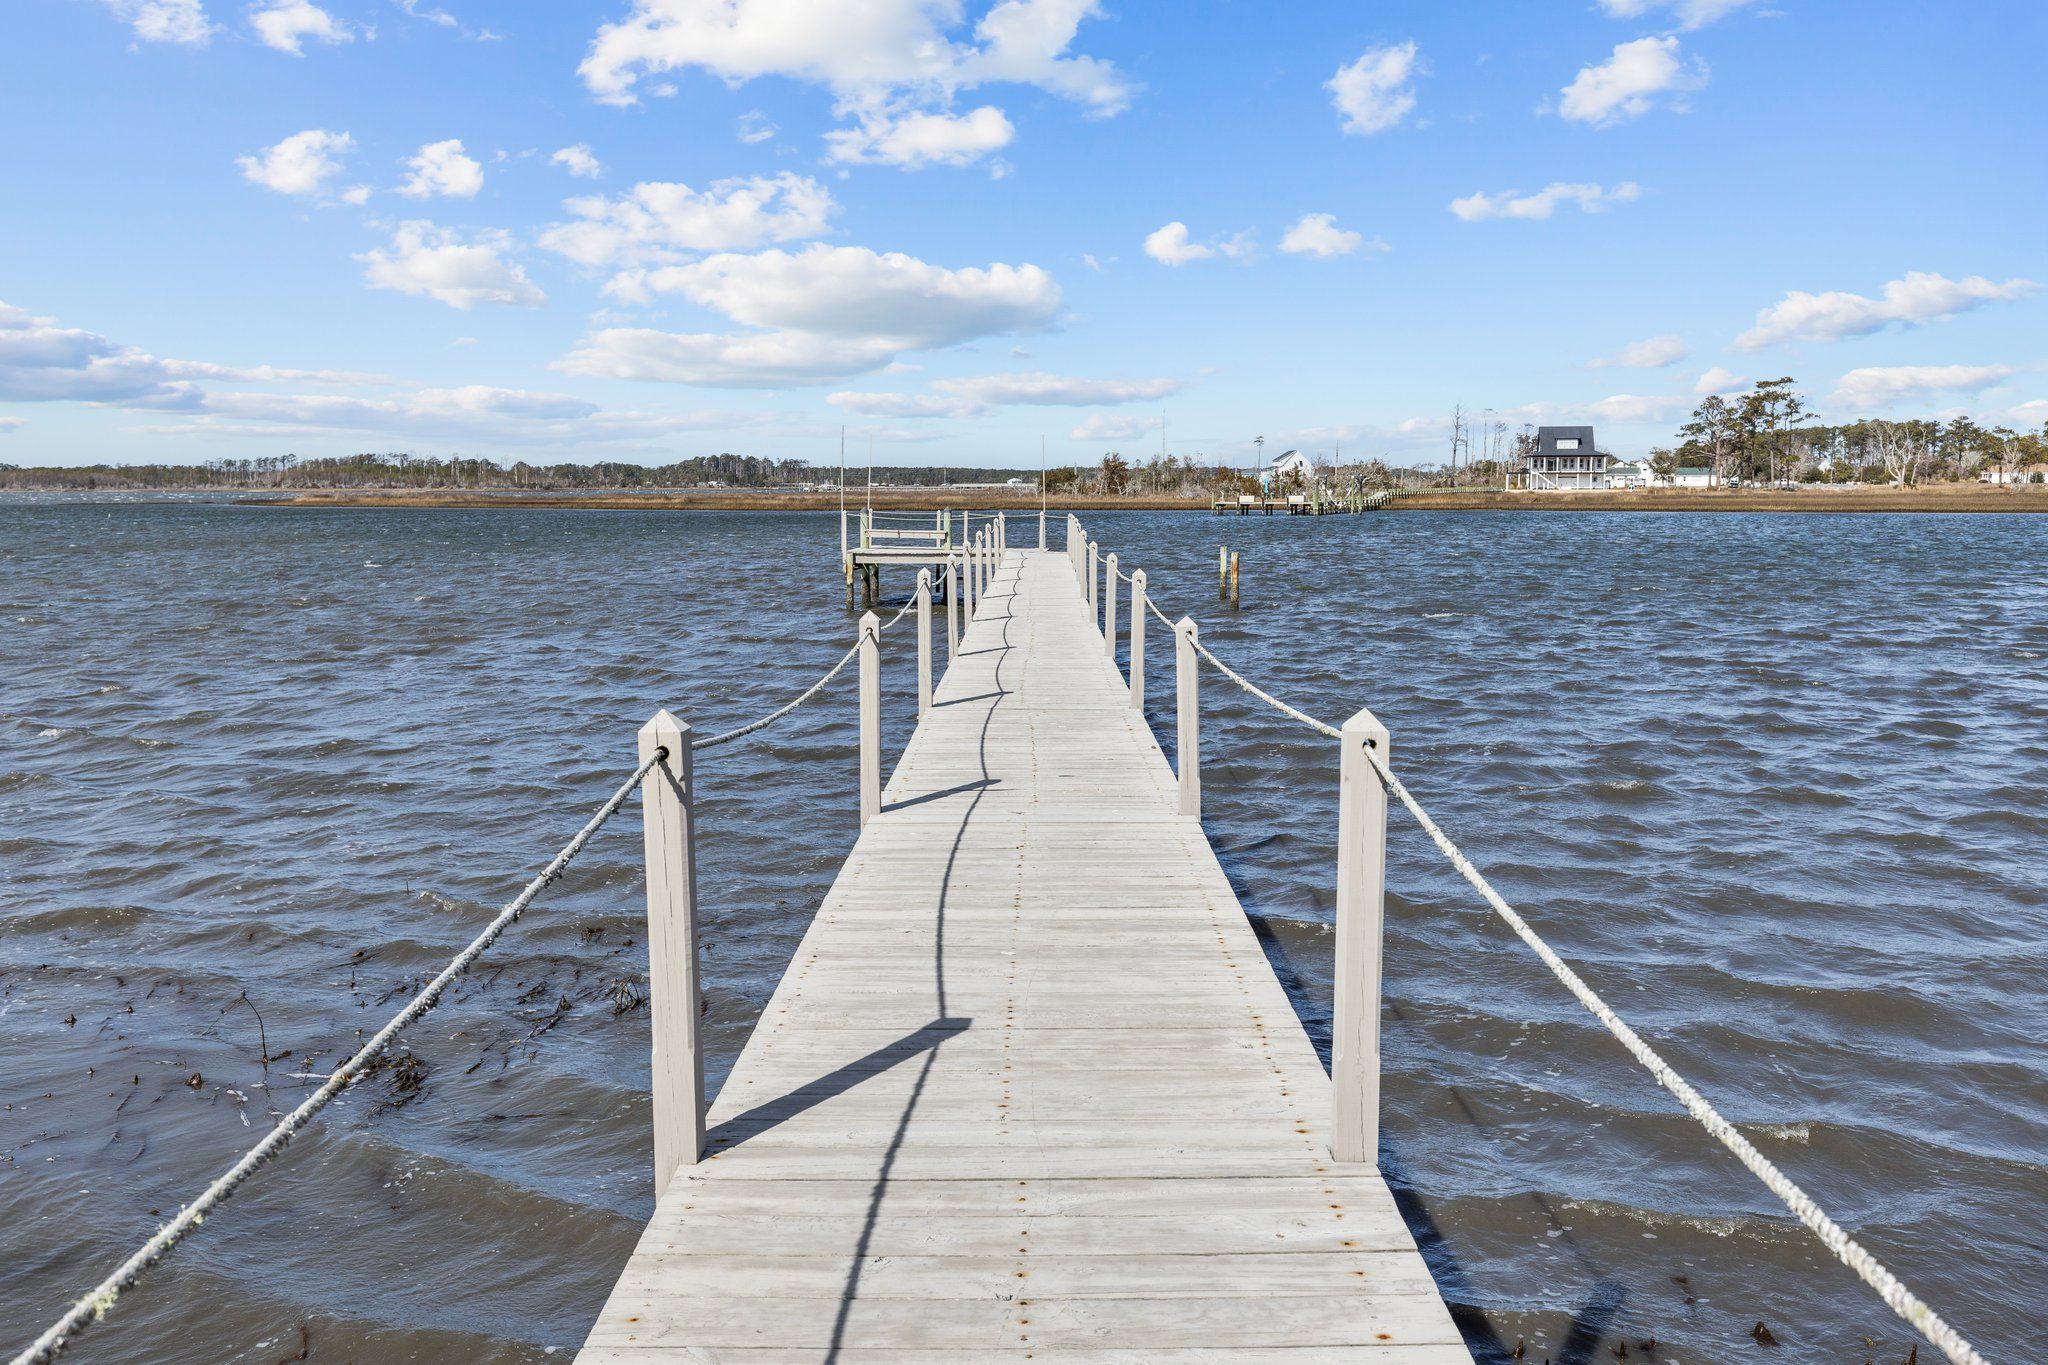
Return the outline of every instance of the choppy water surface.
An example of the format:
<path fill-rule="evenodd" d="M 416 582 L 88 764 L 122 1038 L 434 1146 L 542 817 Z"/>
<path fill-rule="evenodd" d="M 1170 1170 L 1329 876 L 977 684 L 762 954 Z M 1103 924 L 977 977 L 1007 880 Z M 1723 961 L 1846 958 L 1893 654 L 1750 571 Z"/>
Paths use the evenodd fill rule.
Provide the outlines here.
<path fill-rule="evenodd" d="M 1301 522 L 1132 513 L 1090 520 L 1223 655 L 1328 720 L 1370 704 L 1412 786 L 1548 937 L 1766 1150 L 1997 1359 L 2039 1356 L 2048 1301 L 2048 813 L 2048 518 L 1405 513 Z M 483 923 L 631 768 L 634 727 L 661 704 L 708 728 L 750 719 L 803 687 L 849 640 L 829 516 L 650 512 L 279 510 L 209 504 L 14 502 L 0 507 L 0 1347 L 15 1348 L 243 1148 Z M 637 818 L 629 810 L 409 1041 L 407 1060 L 357 1088 L 81 1345 L 79 1360 L 538 1360 L 575 1349 L 651 1207 Z M 1626 1057 L 1396 813 L 1389 869 L 1385 1165 L 1480 1358 L 1667 1360 L 1903 1361 L 1911 1335 Z M 843 687 L 754 743 L 706 755 L 702 858 L 714 1084 L 761 1007 L 855 833 L 852 693 Z M 1203 697 L 1208 828 L 1313 1036 L 1327 1041 L 1334 787 L 1330 748 L 1209 676 Z M 1219 607 L 1211 585 L 1219 540 L 1245 554 L 1242 609 Z M 891 739 L 909 731 L 909 658 L 884 663 Z M 1154 630 L 1155 725 L 1170 719 L 1171 653 Z"/>

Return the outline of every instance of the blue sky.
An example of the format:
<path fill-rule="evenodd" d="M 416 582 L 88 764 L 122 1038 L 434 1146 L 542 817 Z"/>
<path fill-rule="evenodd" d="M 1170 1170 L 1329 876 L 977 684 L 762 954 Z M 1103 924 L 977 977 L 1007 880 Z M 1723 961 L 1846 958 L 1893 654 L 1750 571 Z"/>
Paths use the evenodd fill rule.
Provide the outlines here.
<path fill-rule="evenodd" d="M 1252 446 L 1441 460 L 1452 405 L 1505 422 L 1588 421 L 1622 454 L 1665 442 L 1701 392 L 1790 373 L 1828 418 L 1959 412 L 2033 428 L 2048 420 L 2048 130 L 2039 60 L 2048 43 L 2048 7 L 1757 0 L 1518 0 L 1489 4 L 1163 4 L 1076 0 L 599 0 L 583 5 L 442 0 L 9 0 L 0 33 L 0 458 L 18 464 L 393 451 L 652 461 L 723 450 L 834 461 L 841 427 L 884 461 L 962 465 L 1076 461 L 1169 449 L 1244 462 Z"/>

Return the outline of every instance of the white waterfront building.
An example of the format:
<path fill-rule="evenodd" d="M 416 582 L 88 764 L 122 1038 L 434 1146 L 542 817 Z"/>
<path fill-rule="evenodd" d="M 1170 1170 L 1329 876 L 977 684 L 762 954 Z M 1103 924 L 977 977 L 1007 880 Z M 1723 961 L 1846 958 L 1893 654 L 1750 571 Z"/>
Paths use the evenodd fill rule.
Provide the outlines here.
<path fill-rule="evenodd" d="M 1277 457 L 1259 476 L 1262 489 L 1271 490 L 1283 485 L 1289 475 L 1298 474 L 1305 485 L 1314 481 L 1314 469 L 1310 459 L 1298 450 L 1290 450 Z"/>
<path fill-rule="evenodd" d="M 1608 469 L 1611 457 L 1597 448 L 1593 428 L 1589 426 L 1545 426 L 1538 429 L 1536 450 L 1524 459 L 1523 468 L 1525 487 L 1532 490 L 1555 491 L 1605 488 L 1610 487 Z"/>

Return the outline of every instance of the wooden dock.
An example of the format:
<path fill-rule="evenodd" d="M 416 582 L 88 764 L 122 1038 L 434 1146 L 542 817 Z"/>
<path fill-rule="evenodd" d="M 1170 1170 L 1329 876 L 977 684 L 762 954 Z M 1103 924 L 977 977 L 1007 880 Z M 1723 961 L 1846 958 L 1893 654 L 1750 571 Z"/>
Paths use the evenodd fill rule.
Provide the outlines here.
<path fill-rule="evenodd" d="M 1298 1362 L 1342 1360 L 1440 1365 L 1471 1360 L 1384 1182 L 1372 1165 L 1332 1160 L 1332 1087 L 1201 830 L 1108 651 L 1067 555 L 1005 551 L 895 772 L 703 1124 L 701 1161 L 663 1139 L 663 1086 L 687 1085 L 687 1066 L 660 1039 L 694 1032 L 694 1009 L 656 1017 L 657 1147 L 684 1158 L 658 1180 L 656 1212 L 577 1358 L 586 1365 L 651 1365 L 655 1362 Z M 650 900 L 668 893 L 654 874 L 655 826 L 650 815 Z M 1376 1084 L 1377 945 L 1370 1015 Z M 656 937 L 655 988 L 673 967 Z"/>

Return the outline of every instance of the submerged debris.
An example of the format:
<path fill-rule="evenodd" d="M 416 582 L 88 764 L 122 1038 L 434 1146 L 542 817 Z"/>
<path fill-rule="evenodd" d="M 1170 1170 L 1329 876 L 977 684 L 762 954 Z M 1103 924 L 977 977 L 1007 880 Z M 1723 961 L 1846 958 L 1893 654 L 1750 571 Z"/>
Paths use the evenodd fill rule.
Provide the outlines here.
<path fill-rule="evenodd" d="M 1758 1344 L 1774 1346 L 1778 1344 L 1777 1340 L 1765 1323 L 1759 1320 L 1751 1329 L 1750 1334 Z"/>
<path fill-rule="evenodd" d="M 373 1114 L 404 1107 L 422 1094 L 429 1071 L 427 1064 L 409 1050 L 397 1053 L 383 1052 L 364 1068 L 360 1075 L 362 1079 L 385 1078 L 390 1093 L 373 1108 Z"/>

